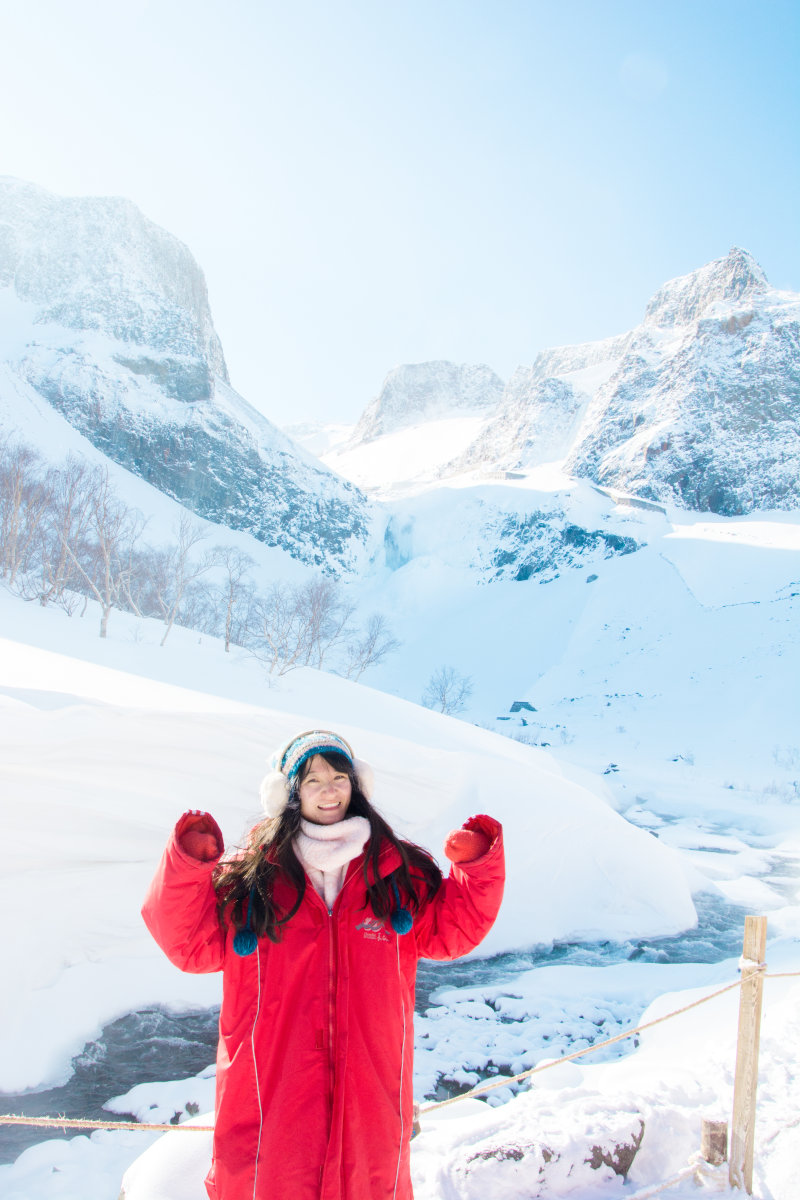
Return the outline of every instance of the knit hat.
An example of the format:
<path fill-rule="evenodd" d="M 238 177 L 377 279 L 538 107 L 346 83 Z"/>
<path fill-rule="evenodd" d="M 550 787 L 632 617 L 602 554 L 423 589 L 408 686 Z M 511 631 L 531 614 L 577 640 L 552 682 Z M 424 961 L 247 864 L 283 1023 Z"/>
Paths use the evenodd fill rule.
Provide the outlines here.
<path fill-rule="evenodd" d="M 260 792 L 262 807 L 268 817 L 276 817 L 281 814 L 287 803 L 292 783 L 303 765 L 308 759 L 318 754 L 337 753 L 343 756 L 352 764 L 362 792 L 367 799 L 371 799 L 374 781 L 372 770 L 366 763 L 355 758 L 351 747 L 341 736 L 329 731 L 315 729 L 298 734 L 285 746 L 273 755 L 271 761 L 272 769 L 262 782 Z"/>

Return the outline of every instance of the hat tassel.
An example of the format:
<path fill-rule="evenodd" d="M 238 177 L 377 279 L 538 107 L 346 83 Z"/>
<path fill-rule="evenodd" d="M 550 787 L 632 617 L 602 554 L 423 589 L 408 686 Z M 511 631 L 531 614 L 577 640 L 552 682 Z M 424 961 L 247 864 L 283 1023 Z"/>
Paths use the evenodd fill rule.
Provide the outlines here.
<path fill-rule="evenodd" d="M 393 931 L 399 935 L 405 935 L 410 931 L 413 925 L 413 919 L 409 910 L 401 905 L 400 896 L 396 881 L 392 879 L 392 886 L 394 893 L 396 906 L 390 917 L 390 923 Z"/>
<path fill-rule="evenodd" d="M 245 926 L 237 931 L 233 940 L 233 950 L 239 957 L 247 957 L 257 949 L 257 936 L 252 928 L 251 921 L 253 897 L 255 889 L 253 885 L 249 895 Z"/>

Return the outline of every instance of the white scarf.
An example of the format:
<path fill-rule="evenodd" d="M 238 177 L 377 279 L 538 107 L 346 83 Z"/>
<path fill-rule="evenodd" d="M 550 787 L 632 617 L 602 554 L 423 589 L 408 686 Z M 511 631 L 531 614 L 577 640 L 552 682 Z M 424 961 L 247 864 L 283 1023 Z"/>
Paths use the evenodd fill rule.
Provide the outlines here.
<path fill-rule="evenodd" d="M 343 884 L 349 863 L 360 854 L 370 835 L 369 820 L 360 816 L 354 816 L 330 825 L 314 824 L 301 817 L 301 830 L 296 836 L 294 846 L 297 855 L 317 893 L 322 897 L 330 912 Z"/>

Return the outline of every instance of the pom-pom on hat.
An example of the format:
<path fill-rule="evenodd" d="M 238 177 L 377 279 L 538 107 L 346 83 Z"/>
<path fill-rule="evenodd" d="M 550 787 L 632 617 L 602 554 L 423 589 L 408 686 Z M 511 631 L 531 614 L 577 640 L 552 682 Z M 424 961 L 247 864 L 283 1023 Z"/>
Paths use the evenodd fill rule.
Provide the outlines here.
<path fill-rule="evenodd" d="M 327 730 L 310 730 L 297 735 L 272 758 L 272 770 L 262 781 L 260 792 L 262 807 L 268 817 L 278 817 L 284 809 L 289 796 L 291 784 L 304 763 L 316 754 L 335 753 L 341 754 L 353 765 L 362 792 L 369 800 L 372 794 L 373 778 L 371 768 L 365 763 L 356 759 L 350 746 L 341 736 Z"/>

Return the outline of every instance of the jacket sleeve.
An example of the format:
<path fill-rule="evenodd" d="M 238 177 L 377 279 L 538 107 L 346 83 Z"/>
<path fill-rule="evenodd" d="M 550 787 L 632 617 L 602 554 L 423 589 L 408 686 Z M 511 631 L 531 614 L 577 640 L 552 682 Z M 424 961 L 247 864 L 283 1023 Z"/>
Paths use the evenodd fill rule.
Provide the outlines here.
<path fill-rule="evenodd" d="M 225 938 L 217 917 L 216 896 L 211 877 L 218 860 L 203 861 L 193 858 L 180 846 L 176 831 L 173 831 L 146 896 L 142 911 L 144 921 L 156 941 L 172 963 L 182 970 L 192 973 L 214 972 L 223 969 Z M 224 843 L 219 826 L 211 819 L 221 848 Z"/>
<path fill-rule="evenodd" d="M 450 873 L 435 896 L 413 920 L 419 957 L 435 959 L 453 959 L 466 954 L 480 943 L 494 924 L 502 899 L 505 877 L 505 870 L 502 831 L 500 823 L 487 815 L 470 818 L 464 827 L 479 829 L 491 839 L 490 847 L 481 857 L 470 862 L 452 865 Z"/>

